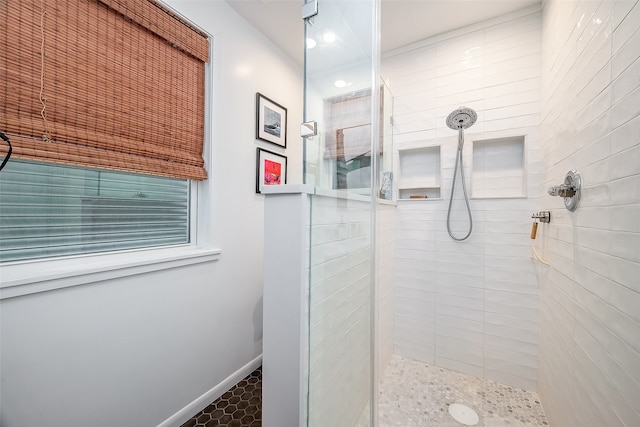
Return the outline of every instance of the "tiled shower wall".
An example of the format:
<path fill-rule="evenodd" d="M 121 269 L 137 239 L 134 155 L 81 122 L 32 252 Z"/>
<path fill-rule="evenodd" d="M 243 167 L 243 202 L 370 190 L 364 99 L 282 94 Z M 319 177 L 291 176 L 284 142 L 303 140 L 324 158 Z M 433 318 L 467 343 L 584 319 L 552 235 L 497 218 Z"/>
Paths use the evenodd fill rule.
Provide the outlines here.
<path fill-rule="evenodd" d="M 353 426 L 370 399 L 371 375 L 371 258 L 372 254 L 371 239 L 371 204 L 367 201 L 315 195 L 311 197 L 311 226 L 310 337 L 309 426 Z"/>
<path fill-rule="evenodd" d="M 441 200 L 398 201 L 395 248 L 395 350 L 397 354 L 530 390 L 536 390 L 538 374 L 538 289 L 536 273 L 530 255 L 531 214 L 536 207 L 535 198 L 540 195 L 541 153 L 539 148 L 541 35 L 541 14 L 538 7 L 445 34 L 383 57 L 382 72 L 394 96 L 394 143 L 398 149 L 441 145 L 442 158 Z M 478 122 L 467 131 L 464 157 L 467 182 L 471 182 L 472 141 L 517 136 L 526 136 L 526 197 L 516 198 L 471 199 L 475 230 L 466 242 L 454 242 L 447 233 L 446 218 L 457 145 L 457 133 L 446 127 L 445 117 L 462 104 L 478 111 Z M 468 222 L 458 181 L 454 203 L 452 227 L 457 236 L 465 233 Z"/>
<path fill-rule="evenodd" d="M 394 352 L 394 282 L 395 264 L 394 253 L 395 245 L 396 207 L 391 205 L 380 203 L 377 208 L 376 215 L 376 246 L 377 256 L 376 260 L 377 304 L 376 335 L 376 346 L 378 353 L 378 374 L 382 375 Z"/>
<path fill-rule="evenodd" d="M 540 361 L 541 373 L 540 393 L 547 415 L 554 426 L 632 427 L 640 425 L 640 243 L 640 6 L 637 1 L 546 1 L 543 14 L 542 144 L 545 161 L 544 185 L 560 184 L 568 170 L 574 168 L 581 173 L 585 185 L 580 206 L 572 213 L 564 209 L 561 198 L 544 197 L 543 205 L 552 212 L 552 222 L 544 227 L 541 248 L 551 266 L 543 272 L 540 297 L 541 325 Z"/>

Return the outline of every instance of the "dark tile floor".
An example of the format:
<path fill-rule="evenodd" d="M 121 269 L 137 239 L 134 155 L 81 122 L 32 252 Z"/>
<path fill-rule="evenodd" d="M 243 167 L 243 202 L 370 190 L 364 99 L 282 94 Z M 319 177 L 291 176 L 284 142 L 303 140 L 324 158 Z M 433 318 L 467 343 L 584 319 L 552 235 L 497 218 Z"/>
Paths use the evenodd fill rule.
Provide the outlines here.
<path fill-rule="evenodd" d="M 198 414 L 181 426 L 184 427 L 257 427 L 261 426 L 261 399 L 262 393 L 261 368 L 258 368 Z"/>

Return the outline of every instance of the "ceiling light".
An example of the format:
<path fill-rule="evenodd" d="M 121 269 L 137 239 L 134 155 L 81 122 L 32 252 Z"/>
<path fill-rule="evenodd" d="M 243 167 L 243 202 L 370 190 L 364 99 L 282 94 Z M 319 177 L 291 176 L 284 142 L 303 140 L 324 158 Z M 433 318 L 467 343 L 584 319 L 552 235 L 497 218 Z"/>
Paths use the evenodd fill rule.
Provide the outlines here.
<path fill-rule="evenodd" d="M 350 84 L 342 80 L 338 80 L 334 82 L 334 85 L 339 88 L 343 88 L 348 86 Z"/>
<path fill-rule="evenodd" d="M 313 49 L 315 46 L 316 48 L 317 42 L 312 38 L 306 38 L 306 48 L 309 49 Z"/>

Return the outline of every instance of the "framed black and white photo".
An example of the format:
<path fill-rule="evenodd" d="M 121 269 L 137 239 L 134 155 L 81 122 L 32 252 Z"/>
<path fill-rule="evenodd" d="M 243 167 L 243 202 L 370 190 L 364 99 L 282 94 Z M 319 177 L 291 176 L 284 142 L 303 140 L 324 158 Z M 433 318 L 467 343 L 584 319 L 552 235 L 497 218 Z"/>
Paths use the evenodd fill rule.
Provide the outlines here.
<path fill-rule="evenodd" d="M 279 185 L 286 184 L 287 174 L 287 157 L 257 147 L 256 183 L 256 193 L 261 193 L 261 187 L 269 185 Z"/>
<path fill-rule="evenodd" d="M 287 111 L 287 109 L 261 94 L 257 92 L 256 97 L 256 138 L 286 148 Z"/>

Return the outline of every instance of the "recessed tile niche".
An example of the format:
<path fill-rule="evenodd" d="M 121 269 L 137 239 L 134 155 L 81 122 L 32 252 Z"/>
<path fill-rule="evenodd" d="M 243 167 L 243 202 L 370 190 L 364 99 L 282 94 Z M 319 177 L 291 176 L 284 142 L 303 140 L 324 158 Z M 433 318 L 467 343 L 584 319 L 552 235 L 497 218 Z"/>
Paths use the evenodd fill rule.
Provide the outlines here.
<path fill-rule="evenodd" d="M 525 136 L 510 137 L 473 141 L 473 152 L 471 184 L 471 197 L 476 198 L 519 198 L 526 197 Z"/>
<path fill-rule="evenodd" d="M 432 200 L 441 198 L 441 155 L 440 146 L 431 146 L 418 148 L 402 149 L 398 151 L 399 161 L 399 169 L 400 181 L 398 187 L 398 200 Z"/>

